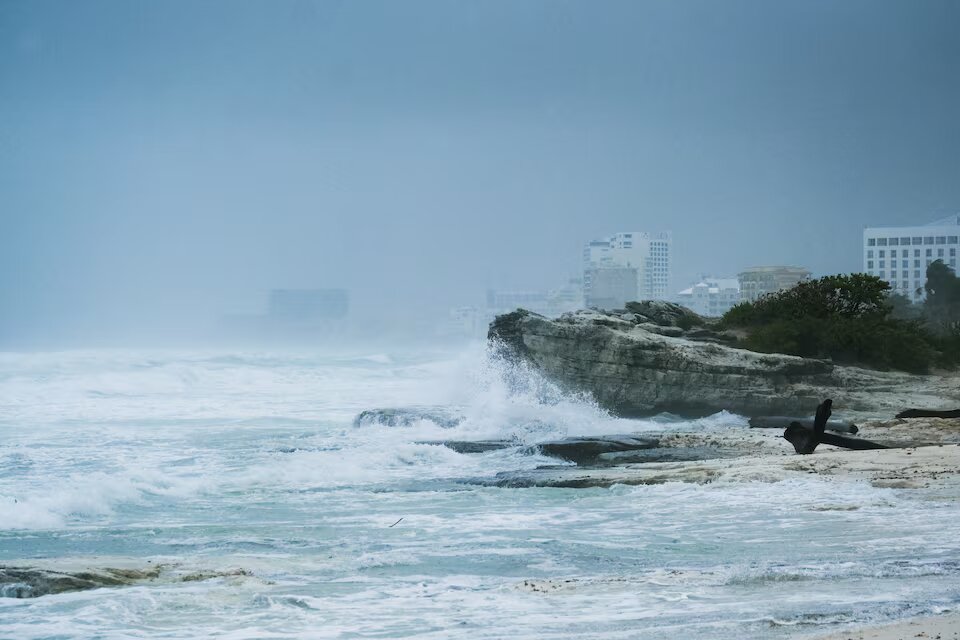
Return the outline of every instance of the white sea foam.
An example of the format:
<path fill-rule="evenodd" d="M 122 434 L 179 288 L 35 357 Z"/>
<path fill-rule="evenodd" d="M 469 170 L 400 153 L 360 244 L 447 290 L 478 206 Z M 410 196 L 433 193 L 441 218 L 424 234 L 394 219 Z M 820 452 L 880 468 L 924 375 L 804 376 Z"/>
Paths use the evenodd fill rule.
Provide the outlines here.
<path fill-rule="evenodd" d="M 482 346 L 436 360 L 398 352 L 343 354 L 104 352 L 0 355 L 0 562 L 38 555 L 54 563 L 61 557 L 130 556 L 127 563 L 178 562 L 201 570 L 231 566 L 254 572 L 248 580 L 215 579 L 55 595 L 24 602 L 0 597 L 0 633 L 14 637 L 334 637 L 346 635 L 549 638 L 788 637 L 847 620 L 869 620 L 947 608 L 960 602 L 960 543 L 948 534 L 960 518 L 955 502 L 922 499 L 925 494 L 805 477 L 770 483 L 672 484 L 602 489 L 498 489 L 462 482 L 559 462 L 531 453 L 530 443 L 562 437 L 667 429 L 716 430 L 746 428 L 742 418 L 724 412 L 698 421 L 616 419 L 585 397 L 569 394 L 525 367 L 491 358 Z M 404 426 L 352 425 L 353 416 L 366 408 L 432 406 L 463 418 L 451 429 L 425 418 Z M 510 440 L 515 446 L 479 454 L 462 454 L 430 442 L 448 440 Z"/>

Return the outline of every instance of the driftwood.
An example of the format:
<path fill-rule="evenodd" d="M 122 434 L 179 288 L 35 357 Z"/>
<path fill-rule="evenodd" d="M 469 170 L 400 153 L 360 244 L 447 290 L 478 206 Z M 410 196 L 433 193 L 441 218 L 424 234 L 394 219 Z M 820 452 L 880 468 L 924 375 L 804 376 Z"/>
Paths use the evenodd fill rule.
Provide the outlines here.
<path fill-rule="evenodd" d="M 814 425 L 814 418 L 803 418 L 783 416 L 761 416 L 748 419 L 751 428 L 769 428 L 784 429 L 789 427 L 791 423 L 795 422 L 808 429 L 813 429 Z M 856 425 L 842 420 L 828 420 L 825 427 L 826 431 L 832 431 L 842 433 L 856 434 L 859 430 Z"/>
<path fill-rule="evenodd" d="M 818 406 L 812 429 L 804 427 L 800 422 L 794 421 L 785 429 L 784 436 L 794 447 L 797 454 L 811 454 L 820 443 L 852 449 L 863 450 L 889 448 L 884 445 L 865 440 L 823 433 L 831 415 L 832 399 L 827 399 Z"/>
<path fill-rule="evenodd" d="M 916 409 L 908 409 L 901 412 L 896 415 L 897 418 L 919 418 L 923 417 L 944 418 L 960 418 L 960 409 L 954 410 L 938 410 Z"/>

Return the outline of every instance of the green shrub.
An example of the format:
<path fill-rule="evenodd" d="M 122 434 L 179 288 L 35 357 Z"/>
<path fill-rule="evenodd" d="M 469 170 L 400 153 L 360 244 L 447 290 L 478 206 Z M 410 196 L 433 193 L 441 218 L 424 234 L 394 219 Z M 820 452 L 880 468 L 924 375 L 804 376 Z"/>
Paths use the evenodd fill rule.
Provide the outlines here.
<path fill-rule="evenodd" d="M 923 316 L 928 327 L 937 334 L 946 338 L 949 344 L 950 336 L 960 332 L 960 280 L 949 266 L 945 265 L 942 260 L 936 260 L 927 267 L 925 288 L 926 298 L 923 307 Z"/>
<path fill-rule="evenodd" d="M 937 361 L 938 365 L 945 368 L 955 368 L 960 365 L 960 327 L 954 327 L 950 332 L 936 336 L 937 345 L 940 352 L 940 356 Z"/>
<path fill-rule="evenodd" d="M 829 358 L 840 363 L 886 369 L 891 368 L 920 373 L 928 370 L 931 365 L 954 366 L 960 358 L 960 349 L 949 350 L 954 345 L 960 348 L 960 332 L 953 338 L 939 337 L 928 331 L 920 321 L 891 317 L 894 304 L 888 297 L 889 285 L 878 278 L 864 274 L 830 276 L 801 283 L 792 288 L 763 297 L 752 303 L 743 303 L 732 308 L 720 321 L 720 327 L 746 329 L 749 335 L 739 344 L 748 349 L 763 352 L 776 352 L 816 358 Z"/>

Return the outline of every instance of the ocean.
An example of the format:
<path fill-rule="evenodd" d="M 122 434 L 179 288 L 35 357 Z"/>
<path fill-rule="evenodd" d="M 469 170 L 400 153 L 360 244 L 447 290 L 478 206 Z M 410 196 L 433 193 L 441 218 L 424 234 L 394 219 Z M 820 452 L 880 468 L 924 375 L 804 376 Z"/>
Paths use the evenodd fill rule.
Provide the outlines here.
<path fill-rule="evenodd" d="M 158 578 L 126 586 L 22 598 L 0 590 L 0 638 L 60 638 L 790 638 L 832 631 L 842 625 L 954 610 L 960 602 L 960 506 L 931 489 L 891 489 L 809 475 L 775 482 L 650 485 L 584 489 L 497 487 L 495 480 L 561 461 L 539 455 L 531 444 L 565 436 L 747 428 L 745 418 L 725 413 L 690 422 L 667 417 L 631 421 L 612 417 L 585 398 L 566 394 L 528 370 L 503 363 L 478 344 L 460 349 L 385 352 L 104 350 L 0 354 L 0 566 L 165 568 Z M 415 407 L 425 417 L 398 423 L 354 420 L 363 410 Z M 456 453 L 437 440 L 511 440 L 511 447 L 478 453 Z"/>

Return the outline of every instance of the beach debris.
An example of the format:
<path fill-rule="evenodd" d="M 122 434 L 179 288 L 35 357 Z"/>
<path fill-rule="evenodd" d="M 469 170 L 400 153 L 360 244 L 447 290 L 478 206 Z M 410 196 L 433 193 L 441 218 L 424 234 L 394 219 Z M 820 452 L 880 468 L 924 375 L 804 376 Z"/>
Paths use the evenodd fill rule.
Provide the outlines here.
<path fill-rule="evenodd" d="M 748 419 L 750 428 L 760 428 L 783 429 L 787 428 L 791 423 L 796 422 L 809 429 L 813 429 L 814 423 L 814 418 L 806 418 L 782 416 L 759 416 Z M 855 434 L 860 430 L 856 425 L 846 421 L 840 420 L 828 420 L 824 430 L 836 432 Z"/>
<path fill-rule="evenodd" d="M 918 409 L 913 408 L 902 411 L 895 416 L 898 418 L 960 418 L 960 409 L 952 410 L 940 410 Z"/>
<path fill-rule="evenodd" d="M 885 449 L 890 447 L 866 440 L 825 433 L 825 428 L 831 414 L 832 400 L 827 398 L 818 407 L 813 423 L 813 428 L 807 428 L 797 421 L 792 422 L 786 429 L 783 437 L 791 443 L 798 454 L 812 454 L 820 443 L 856 450 L 862 450 Z"/>

